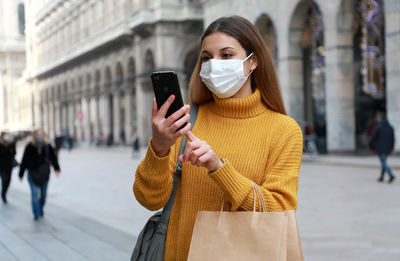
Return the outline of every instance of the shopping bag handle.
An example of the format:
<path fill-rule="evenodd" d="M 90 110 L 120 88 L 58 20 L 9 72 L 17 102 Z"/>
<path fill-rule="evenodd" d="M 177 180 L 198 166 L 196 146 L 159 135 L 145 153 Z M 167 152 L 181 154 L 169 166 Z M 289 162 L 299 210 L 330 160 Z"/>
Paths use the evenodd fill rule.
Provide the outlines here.
<path fill-rule="evenodd" d="M 261 192 L 258 187 L 258 186 L 254 181 L 250 180 L 250 181 L 252 184 L 254 200 L 253 201 L 253 212 L 256 212 L 256 201 L 257 199 L 261 210 L 261 212 L 267 212 L 267 210 L 266 205 Z"/>
<path fill-rule="evenodd" d="M 267 212 L 267 210 L 266 205 L 261 192 L 257 185 L 254 181 L 250 180 L 251 184 L 252 184 L 253 194 L 253 212 L 257 212 L 256 209 L 256 201 L 257 203 L 257 200 L 261 210 L 260 212 Z M 225 200 L 222 200 L 221 212 L 224 212 Z M 228 207 L 228 211 L 229 213 L 229 209 Z"/>

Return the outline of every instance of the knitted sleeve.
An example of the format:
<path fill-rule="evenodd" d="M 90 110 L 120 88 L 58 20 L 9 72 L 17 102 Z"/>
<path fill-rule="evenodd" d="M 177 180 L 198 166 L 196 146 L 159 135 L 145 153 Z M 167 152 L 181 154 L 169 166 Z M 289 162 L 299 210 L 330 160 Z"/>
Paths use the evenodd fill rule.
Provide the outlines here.
<path fill-rule="evenodd" d="M 176 149 L 176 145 L 172 146 L 169 153 L 166 157 L 160 158 L 156 156 L 149 142 L 148 149 L 145 157 L 136 170 L 135 179 L 133 186 L 134 194 L 139 203 L 148 209 L 153 211 L 162 208 L 167 202 L 171 194 L 173 183 L 173 176 L 175 168 L 175 163 L 177 155 Z"/>
<path fill-rule="evenodd" d="M 262 184 L 258 184 L 268 211 L 296 210 L 297 206 L 297 197 L 299 170 L 300 168 L 303 144 L 303 138 L 301 130 L 295 121 L 291 119 L 285 127 L 276 143 L 268 164 Z M 236 171 L 228 159 L 223 166 L 212 174 L 210 176 L 225 193 L 227 199 L 231 204 L 231 210 L 235 211 L 239 209 L 248 210 L 253 210 L 253 205 L 254 199 L 252 185 L 249 179 Z M 257 202 L 257 210 L 260 210 Z"/>

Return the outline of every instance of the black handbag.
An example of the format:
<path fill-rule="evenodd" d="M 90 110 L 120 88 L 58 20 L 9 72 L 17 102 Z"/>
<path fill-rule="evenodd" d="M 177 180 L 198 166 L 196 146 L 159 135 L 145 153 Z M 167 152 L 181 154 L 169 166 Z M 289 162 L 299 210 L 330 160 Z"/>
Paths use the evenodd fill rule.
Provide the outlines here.
<path fill-rule="evenodd" d="M 30 175 L 32 179 L 33 182 L 37 185 L 41 187 L 42 186 L 49 180 L 50 172 L 50 164 L 48 160 L 48 146 L 46 143 L 45 148 L 45 162 L 41 163 L 37 168 L 30 170 Z"/>
<path fill-rule="evenodd" d="M 175 173 L 173 179 L 173 189 L 169 199 L 163 210 L 155 214 L 149 219 L 139 235 L 130 260 L 133 261 L 160 261 L 164 260 L 164 255 L 166 235 L 168 223 L 175 197 L 178 183 L 182 170 L 182 162 L 177 159 Z M 189 122 L 193 128 L 197 116 L 198 108 L 196 105 L 192 105 L 190 111 L 190 118 Z M 180 148 L 179 156 L 182 154 L 186 146 L 187 138 L 183 136 Z"/>

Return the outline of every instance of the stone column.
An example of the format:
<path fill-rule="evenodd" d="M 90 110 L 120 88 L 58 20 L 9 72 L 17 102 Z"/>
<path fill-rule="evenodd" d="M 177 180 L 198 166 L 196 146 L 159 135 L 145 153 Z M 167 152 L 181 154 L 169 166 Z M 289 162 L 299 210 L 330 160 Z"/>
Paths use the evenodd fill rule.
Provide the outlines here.
<path fill-rule="evenodd" d="M 284 19 L 282 23 L 279 26 L 277 31 L 279 43 L 278 53 L 279 51 L 279 78 L 282 91 L 282 94 L 287 114 L 296 120 L 301 127 L 304 127 L 304 91 L 303 68 L 303 55 L 302 48 L 300 43 L 303 31 L 303 24 L 302 17 L 298 16 L 296 22 Z"/>
<path fill-rule="evenodd" d="M 74 104 L 72 100 L 71 99 L 68 103 L 68 133 L 70 136 L 74 136 Z"/>
<path fill-rule="evenodd" d="M 92 108 L 91 108 L 93 113 L 91 113 L 91 122 L 93 129 L 93 135 L 96 140 L 99 136 L 101 132 L 100 130 L 101 124 L 100 126 L 99 102 L 99 96 L 97 95 L 91 100 L 92 104 Z"/>
<path fill-rule="evenodd" d="M 61 117 L 60 106 L 60 102 L 61 101 L 57 100 L 55 102 L 54 114 L 55 112 L 54 121 L 54 127 L 55 125 L 54 134 L 56 135 L 60 135 L 61 133 Z"/>
<path fill-rule="evenodd" d="M 64 131 L 68 130 L 68 103 L 65 101 L 62 102 L 61 122 L 61 126 L 62 132 L 66 132 Z"/>
<path fill-rule="evenodd" d="M 289 54 L 289 43 L 288 45 L 289 39 L 289 33 L 287 27 L 289 26 L 288 24 L 285 28 L 280 28 L 277 30 L 278 44 L 279 45 L 278 52 L 278 61 L 279 67 L 277 68 L 277 72 L 283 100 L 286 109 L 288 114 L 290 115 L 290 102 L 289 79 L 289 63 L 290 59 Z"/>
<path fill-rule="evenodd" d="M 76 129 L 76 136 L 78 141 L 83 141 L 83 124 L 81 116 L 80 118 L 82 111 L 83 113 L 83 108 L 82 104 L 83 100 L 81 97 L 78 97 L 75 104 L 75 111 L 74 118 Z"/>
<path fill-rule="evenodd" d="M 137 78 L 137 84 L 136 82 L 137 90 L 136 101 L 137 107 L 136 116 L 138 123 L 138 132 L 139 140 L 141 145 L 146 145 L 147 140 L 145 140 L 145 129 L 144 122 L 145 124 L 144 113 L 144 106 L 145 108 L 144 101 L 144 95 L 140 81 Z"/>
<path fill-rule="evenodd" d="M 76 106 L 74 98 L 71 100 L 70 107 L 70 118 L 71 126 L 70 124 L 71 131 L 71 135 L 72 137 L 76 138 L 76 127 L 75 122 L 76 110 Z"/>
<path fill-rule="evenodd" d="M 132 100 L 133 92 L 134 91 L 130 90 L 126 92 L 125 93 L 125 124 L 124 129 L 125 127 L 125 139 L 128 144 L 130 144 L 131 137 L 133 133 L 133 129 L 132 114 L 136 112 L 133 111 Z"/>
<path fill-rule="evenodd" d="M 114 142 L 115 144 L 119 144 L 121 142 L 120 133 L 121 132 L 120 125 L 120 94 L 121 93 L 117 92 L 113 95 L 113 132 Z"/>
<path fill-rule="evenodd" d="M 47 134 L 48 132 L 48 121 L 49 123 L 48 114 L 48 105 L 47 101 L 43 101 L 42 106 L 43 111 L 42 112 L 42 128 Z"/>
<path fill-rule="evenodd" d="M 146 126 L 145 111 L 146 108 L 145 97 L 142 86 L 142 81 L 141 77 L 134 77 L 134 84 L 136 87 L 136 102 L 137 108 L 136 112 L 137 126 L 137 130 L 139 138 L 139 142 L 141 146 L 147 146 L 148 140 L 147 141 L 148 134 L 146 134 L 147 130 Z M 141 40 L 139 36 L 135 36 L 134 41 L 134 50 L 135 48 L 134 56 L 137 61 L 144 61 L 144 55 L 140 47 L 140 42 Z M 141 62 L 136 64 L 136 71 L 139 76 L 144 70 L 144 64 Z"/>
<path fill-rule="evenodd" d="M 355 127 L 354 83 L 353 54 L 353 38 L 352 34 L 353 8 L 350 2 L 344 1 L 345 6 L 337 9 L 337 13 L 333 12 L 327 13 L 325 17 L 325 29 L 326 79 L 326 110 L 327 132 L 327 148 L 329 152 L 352 151 L 356 150 Z"/>
<path fill-rule="evenodd" d="M 109 101 L 109 97 L 107 93 L 101 96 L 101 107 L 100 118 L 102 122 L 102 129 L 103 135 L 106 139 L 107 138 L 111 131 L 110 128 L 110 114 Z"/>
<path fill-rule="evenodd" d="M 48 133 L 48 138 L 52 141 L 54 140 L 54 136 L 55 122 L 55 115 L 54 108 L 55 110 L 54 101 L 52 100 L 48 102 L 48 117 L 49 121 L 48 126 L 48 130 L 47 135 Z"/>
<path fill-rule="evenodd" d="M 83 118 L 83 127 L 84 137 L 85 141 L 91 141 L 91 124 L 90 126 L 91 120 L 91 98 L 88 96 L 82 99 L 83 110 L 82 108 Z"/>
<path fill-rule="evenodd" d="M 400 151 L 400 79 L 400 9 L 400 1 L 384 1 L 385 15 L 385 35 L 386 39 L 385 44 L 386 58 L 386 92 L 387 116 L 389 121 L 395 129 L 395 138 L 396 142 L 395 147 L 395 151 Z"/>
<path fill-rule="evenodd" d="M 64 101 L 60 99 L 59 106 L 59 108 L 60 112 L 59 110 L 60 115 L 59 113 L 60 125 L 60 134 L 62 133 L 65 126 L 64 125 L 65 114 L 64 107 Z"/>

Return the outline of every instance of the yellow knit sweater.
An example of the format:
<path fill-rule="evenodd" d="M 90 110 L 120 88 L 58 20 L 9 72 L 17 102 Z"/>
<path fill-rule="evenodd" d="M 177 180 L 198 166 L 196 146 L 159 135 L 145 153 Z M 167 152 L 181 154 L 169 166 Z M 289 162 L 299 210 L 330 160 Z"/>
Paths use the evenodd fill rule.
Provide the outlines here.
<path fill-rule="evenodd" d="M 192 131 L 199 138 L 206 141 L 220 158 L 226 159 L 225 165 L 210 175 L 206 168 L 194 166 L 189 162 L 184 163 L 168 227 L 165 254 L 165 260 L 187 260 L 193 228 L 198 210 L 219 211 L 224 199 L 230 203 L 232 210 L 253 210 L 253 192 L 250 179 L 259 185 L 268 211 L 277 211 L 297 209 L 297 195 L 299 171 L 302 152 L 302 133 L 297 123 L 289 117 L 272 111 L 266 108 L 261 101 L 260 93 L 257 89 L 252 95 L 242 98 L 217 99 L 214 95 L 214 101 L 200 106 L 196 122 Z M 181 140 L 180 138 L 175 145 L 171 147 L 169 155 L 163 158 L 158 158 L 149 146 L 146 156 L 137 169 L 133 188 L 136 199 L 145 207 L 151 210 L 157 210 L 163 207 L 168 200 L 172 189 L 173 174 Z"/>

